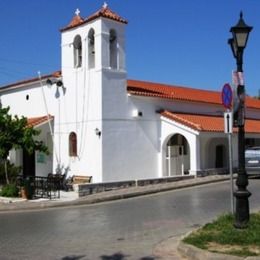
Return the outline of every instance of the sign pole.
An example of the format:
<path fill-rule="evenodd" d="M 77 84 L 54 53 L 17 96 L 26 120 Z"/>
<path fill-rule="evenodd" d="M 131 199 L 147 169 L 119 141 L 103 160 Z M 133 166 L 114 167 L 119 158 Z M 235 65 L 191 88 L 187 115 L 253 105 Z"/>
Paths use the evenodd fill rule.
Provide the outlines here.
<path fill-rule="evenodd" d="M 231 209 L 231 213 L 234 214 L 234 190 L 233 169 L 233 159 L 232 142 L 233 122 L 233 113 L 229 111 L 232 106 L 233 96 L 233 92 L 231 87 L 229 84 L 225 84 L 222 89 L 221 97 L 222 99 L 222 103 L 226 109 L 226 111 L 224 114 L 224 132 L 229 135 L 228 136 L 229 156 L 229 164 L 230 184 L 230 193 Z"/>
<path fill-rule="evenodd" d="M 231 205 L 231 211 L 233 215 L 234 213 L 234 191 L 233 172 L 233 160 L 232 141 L 232 132 L 233 120 L 232 113 L 230 112 L 225 112 L 224 115 L 224 128 L 225 132 L 228 136 L 228 140 L 229 158 L 229 165 L 230 183 L 230 187 Z M 229 111 L 229 110 L 230 109 L 226 110 Z"/>
<path fill-rule="evenodd" d="M 234 214 L 234 189 L 233 172 L 233 158 L 232 154 L 233 156 L 232 145 L 232 136 L 231 132 L 229 133 L 228 134 L 229 151 L 229 166 L 230 180 L 231 200 L 231 213 Z"/>

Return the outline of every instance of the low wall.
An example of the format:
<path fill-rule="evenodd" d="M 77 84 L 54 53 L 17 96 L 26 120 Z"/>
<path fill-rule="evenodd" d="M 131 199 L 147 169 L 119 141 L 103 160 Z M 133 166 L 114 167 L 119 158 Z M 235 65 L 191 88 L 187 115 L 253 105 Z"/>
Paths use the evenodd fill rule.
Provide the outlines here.
<path fill-rule="evenodd" d="M 215 175 L 220 175 L 229 174 L 229 169 L 227 168 L 213 168 L 211 169 L 206 169 L 198 171 L 196 173 L 197 176 L 200 177 Z M 233 173 L 236 172 L 237 172 L 237 168 L 233 168 Z"/>
<path fill-rule="evenodd" d="M 195 178 L 195 176 L 185 175 L 183 176 L 178 176 L 170 177 L 158 178 L 148 179 L 134 180 L 115 182 L 94 183 L 86 184 L 81 184 L 73 185 L 73 189 L 78 192 L 79 196 L 80 197 L 81 197 L 96 193 L 103 192 L 111 190 L 120 189 L 129 187 L 133 187 L 149 185 L 156 184 L 172 182 L 189 179 L 191 179 Z"/>

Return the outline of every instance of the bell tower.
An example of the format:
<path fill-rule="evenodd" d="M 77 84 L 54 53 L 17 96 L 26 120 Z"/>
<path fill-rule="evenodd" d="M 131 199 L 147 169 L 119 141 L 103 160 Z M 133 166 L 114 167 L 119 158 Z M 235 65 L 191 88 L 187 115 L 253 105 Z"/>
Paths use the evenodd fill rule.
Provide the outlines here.
<path fill-rule="evenodd" d="M 90 20 L 100 20 L 100 25 L 96 32 L 96 36 L 97 50 L 100 50 L 97 54 L 97 68 L 109 69 L 113 71 L 121 71 L 125 70 L 125 45 L 124 41 L 125 37 L 125 25 L 128 22 L 122 18 L 110 9 L 105 2 L 100 11 L 97 12 L 88 18 Z"/>
<path fill-rule="evenodd" d="M 124 31 L 124 26 L 128 22 L 110 9 L 105 2 L 101 9 L 96 12 L 85 19 L 81 17 L 79 8 L 76 10 L 74 16 L 69 24 L 60 30 L 62 35 L 62 41 L 61 45 L 62 53 L 62 71 L 67 68 L 79 70 L 80 68 L 89 70 L 94 69 L 98 70 L 103 69 L 110 69 L 114 71 L 116 70 L 120 71 L 125 70 L 125 46 L 124 42 L 125 36 Z"/>
<path fill-rule="evenodd" d="M 78 150 L 77 160 L 72 160 L 71 169 L 76 171 L 80 164 L 87 169 L 81 169 L 82 172 L 91 172 L 94 182 L 103 181 L 103 157 L 104 145 L 106 138 L 106 133 L 109 132 L 110 125 L 113 120 L 124 119 L 128 116 L 127 107 L 126 79 L 125 56 L 125 26 L 128 22 L 110 9 L 105 2 L 101 9 L 86 18 L 82 18 L 80 11 L 77 9 L 74 16 L 69 24 L 65 27 L 61 29 L 61 62 L 63 82 L 67 90 L 64 102 L 65 110 L 69 111 L 66 120 L 69 121 L 69 129 L 66 134 L 69 136 L 70 132 L 75 133 Z M 96 135 L 97 129 L 100 134 Z"/>

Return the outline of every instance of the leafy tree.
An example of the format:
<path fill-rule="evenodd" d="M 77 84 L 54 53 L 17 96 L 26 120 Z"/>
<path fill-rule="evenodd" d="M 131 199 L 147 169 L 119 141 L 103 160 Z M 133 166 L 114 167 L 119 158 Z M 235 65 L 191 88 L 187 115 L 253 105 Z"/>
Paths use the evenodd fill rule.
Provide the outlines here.
<path fill-rule="evenodd" d="M 21 148 L 25 150 L 31 155 L 34 151 L 39 151 L 43 152 L 48 153 L 48 149 L 47 148 L 42 141 L 34 140 L 40 134 L 40 130 L 35 129 L 27 124 L 27 119 L 24 117 L 18 118 L 18 115 L 13 116 L 9 113 L 10 107 L 4 108 L 0 108 L 0 157 L 4 163 L 5 167 L 5 176 L 7 184 L 10 184 L 9 179 L 7 167 L 8 157 L 10 150 L 17 149 Z"/>

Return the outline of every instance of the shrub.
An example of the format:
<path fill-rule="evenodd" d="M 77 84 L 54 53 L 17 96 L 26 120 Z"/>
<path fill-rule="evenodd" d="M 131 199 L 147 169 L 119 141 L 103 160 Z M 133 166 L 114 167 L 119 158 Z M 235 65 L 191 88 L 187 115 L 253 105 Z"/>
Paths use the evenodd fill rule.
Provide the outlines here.
<path fill-rule="evenodd" d="M 1 189 L 0 195 L 4 197 L 18 197 L 19 191 L 19 190 L 16 186 L 15 184 L 8 184 L 4 186 L 3 185 L 2 191 Z"/>
<path fill-rule="evenodd" d="M 9 177 L 11 183 L 15 183 L 16 179 L 18 175 L 21 171 L 22 167 L 16 166 L 8 161 L 7 166 L 8 173 Z M 6 184 L 5 173 L 4 168 L 4 164 L 0 159 L 0 183 L 2 184 Z"/>

